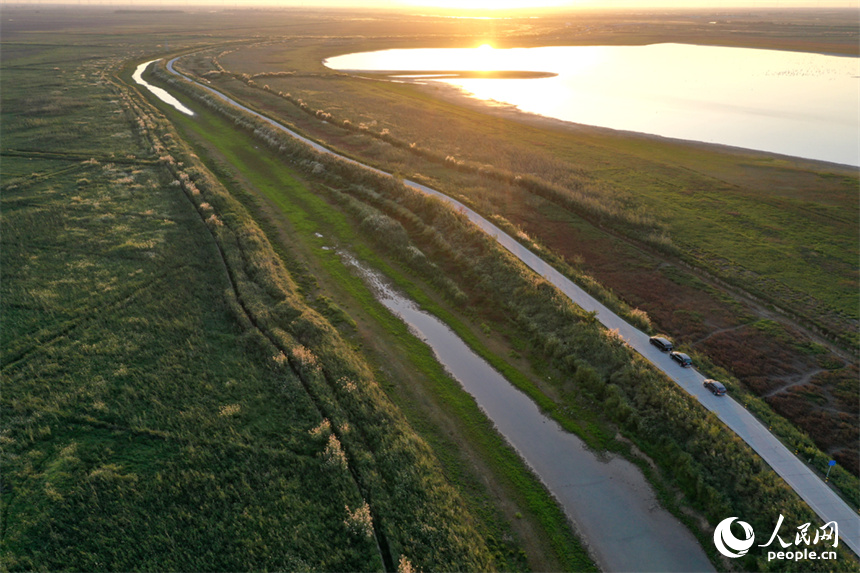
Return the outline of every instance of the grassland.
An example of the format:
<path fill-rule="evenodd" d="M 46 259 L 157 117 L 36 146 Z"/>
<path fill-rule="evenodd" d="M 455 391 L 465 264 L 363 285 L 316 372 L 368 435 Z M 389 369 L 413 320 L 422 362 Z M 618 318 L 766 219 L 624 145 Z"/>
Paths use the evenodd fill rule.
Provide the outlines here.
<path fill-rule="evenodd" d="M 34 13 L 12 42 L 4 22 L 3 67 L 3 453 L 2 564 L 9 569 L 394 569 L 401 554 L 422 570 L 470 568 L 581 570 L 592 567 L 555 506 L 474 405 L 403 326 L 382 311 L 363 286 L 319 247 L 330 240 L 349 245 L 436 313 L 563 423 L 598 449 L 609 448 L 636 459 L 669 505 L 706 544 L 711 524 L 732 512 L 764 516 L 777 506 L 793 521 L 812 520 L 808 511 L 744 446 L 734 441 L 709 449 L 703 437 L 719 426 L 601 333 L 588 317 L 559 303 L 494 247 L 452 217 L 398 187 L 315 161 L 296 150 L 273 151 L 212 112 L 193 122 L 159 111 L 111 79 L 118 63 L 149 56 L 154 42 L 184 49 L 213 48 L 185 65 L 202 74 L 226 64 L 239 78 L 222 77 L 218 86 L 360 157 L 448 188 L 504 223 L 518 226 L 571 274 L 603 277 L 628 303 L 647 309 L 660 328 L 719 347 L 721 331 L 779 340 L 778 363 L 824 368 L 826 406 L 851 366 L 774 321 L 764 321 L 712 283 L 706 283 L 657 245 L 631 242 L 623 218 L 601 220 L 500 178 L 489 188 L 468 167 L 487 158 L 469 155 L 471 143 L 455 151 L 461 165 L 445 163 L 452 142 L 470 129 L 497 145 L 506 171 L 541 164 L 558 184 L 593 188 L 622 203 L 630 198 L 619 182 L 601 177 L 593 165 L 620 152 L 633 163 L 624 177 L 677 150 L 589 134 L 577 141 L 568 133 L 494 121 L 402 86 L 365 84 L 319 69 L 316 54 L 412 41 L 434 45 L 501 31 L 490 22 L 471 29 L 414 19 L 393 39 L 388 15 L 354 20 L 331 13 L 301 13 L 279 21 L 268 13 L 221 16 L 178 12 L 165 24 L 130 14 L 75 15 L 64 21 Z M 706 173 L 744 179 L 736 158 L 688 151 L 687 164 L 666 169 L 672 178 L 696 164 Z M 851 175 L 809 176 L 807 168 L 773 166 L 749 158 L 778 182 L 798 177 L 834 185 L 817 189 L 824 197 L 849 185 Z M 629 283 L 664 280 L 686 300 L 705 301 L 707 310 L 663 307 Z M 412 153 L 369 133 L 388 127 L 394 139 L 415 130 L 425 154 Z M 286 68 L 297 75 L 247 83 L 242 76 Z M 342 129 L 314 114 L 317 108 L 367 129 Z M 367 217 L 390 221 L 392 235 L 367 233 Z M 581 159 L 550 156 L 540 142 L 556 143 Z M 661 231 L 669 225 L 638 202 L 647 223 Z M 805 454 L 823 456 L 806 437 L 791 434 Z M 565 251 L 572 235 L 589 245 L 590 251 Z M 311 113 L 275 92 L 285 88 L 305 102 Z M 613 254 L 612 266 L 591 262 L 601 252 Z M 236 49 L 270 34 L 269 46 Z M 27 28 L 63 30 L 63 36 L 30 33 Z M 856 482 L 842 472 L 843 488 L 856 492 Z M 413 246 L 428 257 L 404 256 Z M 739 567 L 760 569 L 752 557 Z"/>
<path fill-rule="evenodd" d="M 517 117 L 507 112 L 465 109 L 462 101 L 450 103 L 444 93 L 400 84 L 359 80 L 326 70 L 318 62 L 326 56 L 349 51 L 342 41 L 293 39 L 251 47 L 219 51 L 209 63 L 201 56 L 186 65 L 200 74 L 219 69 L 222 77 L 213 81 L 261 109 L 287 119 L 302 130 L 367 161 L 447 190 L 487 214 L 503 218 L 555 253 L 570 267 L 612 288 L 625 302 L 646 312 L 657 330 L 668 332 L 694 351 L 735 374 L 746 386 L 814 437 L 818 445 L 856 473 L 860 464 L 855 439 L 858 429 L 856 358 L 853 354 L 857 328 L 856 223 L 858 211 L 856 170 L 760 154 L 617 135 Z M 356 50 L 406 45 L 407 40 L 362 38 Z M 511 185 L 513 175 L 540 173 L 540 177 Z M 347 129 L 334 127 L 348 121 Z"/>
<path fill-rule="evenodd" d="M 497 332 L 532 358 L 546 377 L 546 381 L 517 380 L 561 424 L 599 448 L 623 452 L 639 462 L 663 494 L 662 501 L 684 518 L 684 510 L 703 511 L 712 522 L 727 512 L 758 514 L 775 505 L 799 517 L 805 512 L 753 454 L 737 441 L 721 443 L 717 452 L 711 437 L 721 432 L 712 417 L 673 384 L 640 367 L 619 341 L 601 333 L 592 317 L 560 299 L 506 255 L 493 241 L 466 225 L 453 212 L 389 180 L 346 163 L 313 153 L 305 146 L 234 109 L 220 105 L 203 92 L 161 74 L 155 74 L 172 88 L 186 91 L 219 112 L 262 144 L 256 156 L 269 150 L 325 184 L 318 191 L 334 199 L 333 207 L 345 208 L 363 228 L 370 220 L 378 246 L 446 296 L 449 307 L 468 310 L 468 318 L 482 320 L 481 329 L 488 334 Z M 777 419 L 793 446 L 816 456 L 814 445 Z M 662 468 L 659 474 L 650 472 L 648 462 L 630 448 L 630 443 L 612 433 L 615 426 Z M 839 476 L 845 493 L 855 491 L 855 481 L 842 469 Z M 707 525 L 693 523 L 686 513 L 686 519 L 704 542 L 708 537 Z M 767 407 L 752 400 L 748 405 L 768 420 Z M 746 566 L 755 569 L 765 565 L 752 558 Z M 671 492 L 680 486 L 679 499 Z M 464 337 L 474 345 L 474 335 Z"/>
<path fill-rule="evenodd" d="M 273 367 L 265 352 L 237 322 L 223 293 L 229 286 L 200 217 L 135 137 L 118 94 L 109 89 L 102 72 L 106 61 L 73 61 L 53 73 L 60 50 L 28 47 L 26 56 L 4 45 L 4 57 L 27 66 L 4 71 L 4 145 L 57 153 L 47 160 L 40 153 L 4 155 L 3 214 L 3 560 L 5 569 L 242 569 L 276 565 L 290 570 L 321 562 L 332 568 L 363 568 L 379 563 L 376 548 L 361 537 L 326 528 L 344 521 L 343 507 L 360 505 L 361 495 L 352 482 L 332 474 L 308 431 L 320 423 L 320 415 L 293 375 Z M 29 95 L 40 93 L 36 124 L 30 121 Z"/>
<path fill-rule="evenodd" d="M 190 570 L 305 569 L 344 570 L 385 569 L 524 568 L 523 554 L 479 482 L 454 456 L 473 492 L 468 505 L 447 481 L 433 453 L 384 396 L 365 363 L 309 303 L 248 215 L 186 151 L 146 104 L 111 82 L 105 72 L 116 59 L 76 58 L 58 67 L 66 47 L 26 45 L 19 51 L 4 45 L 4 112 L 3 259 L 3 479 L 2 537 L 3 569 L 167 569 Z M 544 560 L 550 567 L 589 568 L 588 560 L 561 518 L 561 554 L 573 555 L 573 561 Z M 339 322 L 346 317 L 317 296 L 311 302 Z M 33 93 L 40 93 L 37 123 L 29 120 Z M 470 510 L 485 505 L 480 523 Z M 535 481 L 519 466 L 527 484 Z M 505 448 L 496 438 L 490 449 Z"/>

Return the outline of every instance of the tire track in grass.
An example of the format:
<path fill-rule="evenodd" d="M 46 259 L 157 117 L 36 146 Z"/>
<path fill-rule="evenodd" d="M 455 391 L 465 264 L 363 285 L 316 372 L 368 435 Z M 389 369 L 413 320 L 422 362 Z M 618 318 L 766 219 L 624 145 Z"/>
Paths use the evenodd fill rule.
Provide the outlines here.
<path fill-rule="evenodd" d="M 75 331 L 79 328 L 99 318 L 103 313 L 111 313 L 123 307 L 145 292 L 161 285 L 170 274 L 179 267 L 172 267 L 165 270 L 149 282 L 136 288 L 131 292 L 104 306 L 68 319 L 56 327 L 43 329 L 31 336 L 26 336 L 28 344 L 22 348 L 14 349 L 12 356 L 0 358 L 0 373 L 5 373 L 27 358 L 32 353 L 51 344 Z"/>

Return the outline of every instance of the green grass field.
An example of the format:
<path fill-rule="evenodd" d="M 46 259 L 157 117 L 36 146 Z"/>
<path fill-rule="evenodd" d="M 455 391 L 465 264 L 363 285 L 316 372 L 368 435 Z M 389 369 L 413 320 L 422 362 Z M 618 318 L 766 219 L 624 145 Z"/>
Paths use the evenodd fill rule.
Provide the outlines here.
<path fill-rule="evenodd" d="M 184 12 L 145 15 L 84 9 L 59 16 L 47 10 L 18 13 L 3 25 L 2 71 L 2 344 L 0 566 L 5 569 L 348 570 L 591 570 L 595 567 L 552 499 L 425 346 L 375 301 L 371 292 L 322 246 L 346 245 L 453 327 L 463 339 L 590 446 L 628 456 L 641 466 L 666 506 L 682 518 L 708 549 L 711 524 L 728 514 L 762 515 L 775 504 L 794 521 L 809 519 L 809 511 L 741 443 L 703 447 L 717 423 L 596 328 L 592 319 L 558 300 L 485 238 L 402 188 L 276 151 L 220 115 L 204 110 L 193 121 L 149 100 L 128 84 L 129 66 L 166 50 L 209 50 L 182 64 L 204 73 L 218 62 L 246 73 L 293 69 L 298 77 L 257 79 L 258 88 L 224 77 L 218 85 L 357 156 L 447 189 L 528 236 L 570 274 L 612 277 L 589 260 L 600 249 L 619 254 L 615 277 L 644 272 L 736 308 L 737 302 L 673 264 L 653 261 L 662 251 L 630 241 L 630 225 L 670 232 L 674 245 L 695 254 L 683 260 L 714 271 L 742 260 L 760 276 L 804 293 L 821 287 L 821 280 L 767 267 L 769 257 L 806 257 L 844 280 L 813 300 L 851 318 L 841 294 L 852 282 L 852 176 L 689 149 L 643 146 L 640 142 L 548 130 L 485 117 L 401 85 L 360 84 L 320 68 L 317 56 L 347 49 L 462 42 L 463 24 L 408 22 L 409 39 L 386 37 L 395 19 L 355 20 L 332 13 L 302 13 L 292 20 L 254 12 L 240 17 Z M 817 402 L 830 408 L 832 387 L 851 397 L 846 365 L 822 348 L 786 335 L 781 325 L 744 316 L 751 331 L 772 337 L 823 367 L 829 377 Z M 693 213 L 698 200 L 722 200 L 724 242 L 710 250 L 692 248 L 707 235 L 687 217 L 663 216 L 667 188 Z M 529 188 L 501 179 L 490 185 L 469 168 L 450 169 L 447 152 L 468 164 L 491 164 L 510 173 L 542 171 L 550 184 L 584 191 L 573 203 L 550 187 Z M 272 90 L 289 90 L 314 108 L 418 144 L 424 155 L 310 115 Z M 809 457 L 826 454 L 751 395 L 741 394 Z M 778 224 L 784 239 L 722 259 L 726 247 L 771 235 Z M 592 247 L 583 257 L 562 248 L 572 229 Z M 651 311 L 647 298 L 621 287 L 620 301 Z M 837 467 L 833 482 L 856 493 L 856 479 Z M 704 329 L 725 311 L 716 305 L 701 320 Z M 485 21 L 469 29 L 475 37 L 494 31 Z M 734 565 L 750 571 L 763 565 L 752 558 Z M 795 248 L 809 237 L 817 239 L 809 253 Z M 717 335 L 707 343 L 732 357 Z M 371 221 L 384 223 L 377 238 L 367 231 Z M 271 34 L 275 42 L 259 48 L 259 34 Z M 671 322 L 655 307 L 657 327 Z M 729 489 L 717 485 L 737 475 Z"/>
<path fill-rule="evenodd" d="M 362 497 L 354 483 L 328 467 L 310 430 L 322 422 L 319 413 L 294 376 L 274 366 L 254 337 L 236 321 L 226 295 L 229 285 L 208 231 L 195 210 L 137 138 L 114 92 L 101 79 L 101 66 L 75 60 L 61 69 L 69 78 L 58 86 L 52 73 L 33 74 L 31 65 L 50 71 L 62 51 L 48 48 L 35 55 L 25 71 L 4 71 L 4 149 L 39 149 L 32 156 L 3 154 L 3 245 L 3 563 L 7 569 L 217 569 L 296 568 L 359 569 L 380 567 L 377 548 L 343 526 L 346 506 L 360 506 Z M 42 105 L 58 109 L 44 124 L 29 125 L 27 93 L 47 92 Z M 42 152 L 56 152 L 54 160 L 41 159 Z"/>

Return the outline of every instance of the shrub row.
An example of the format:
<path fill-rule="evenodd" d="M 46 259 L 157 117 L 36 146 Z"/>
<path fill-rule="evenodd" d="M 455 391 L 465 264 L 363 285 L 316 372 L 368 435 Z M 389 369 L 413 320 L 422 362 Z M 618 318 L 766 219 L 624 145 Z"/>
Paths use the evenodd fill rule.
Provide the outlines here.
<path fill-rule="evenodd" d="M 429 447 L 417 437 L 376 383 L 367 365 L 341 338 L 337 331 L 302 299 L 295 284 L 259 228 L 242 206 L 177 143 L 162 144 L 168 152 L 162 156 L 165 166 L 171 170 L 208 225 L 220 249 L 235 289 L 235 309 L 239 319 L 256 332 L 260 344 L 270 349 L 272 360 L 295 373 L 317 406 L 322 417 L 329 421 L 332 439 L 321 440 L 320 446 L 331 460 L 345 459 L 344 470 L 350 473 L 363 494 L 387 569 L 404 557 L 421 570 L 483 570 L 492 568 L 492 557 L 453 488 L 447 484 Z M 231 116 L 237 126 L 250 131 L 267 144 L 286 153 L 285 141 L 259 123 L 235 113 Z M 396 236 L 397 226 L 369 214 L 366 225 L 377 225 Z M 208 95 L 201 100 L 216 110 L 224 105 Z M 323 163 L 306 162 L 305 168 L 312 171 Z M 178 164 L 196 165 L 192 171 Z M 349 514 L 354 516 L 357 508 L 350 508 Z"/>

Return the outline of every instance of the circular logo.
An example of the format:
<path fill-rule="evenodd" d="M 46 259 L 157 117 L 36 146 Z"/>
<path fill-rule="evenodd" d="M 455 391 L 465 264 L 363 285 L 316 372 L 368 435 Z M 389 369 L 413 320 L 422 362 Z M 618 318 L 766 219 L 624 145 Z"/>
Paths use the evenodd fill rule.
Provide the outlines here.
<path fill-rule="evenodd" d="M 730 527 L 732 523 L 738 517 L 730 517 L 720 522 L 717 526 L 714 533 L 714 542 L 718 551 L 725 556 L 732 558 L 737 558 L 745 555 L 754 543 L 755 538 L 752 526 L 745 522 L 741 521 L 737 522 L 742 528 L 746 537 L 743 539 L 739 539 L 732 534 Z"/>

